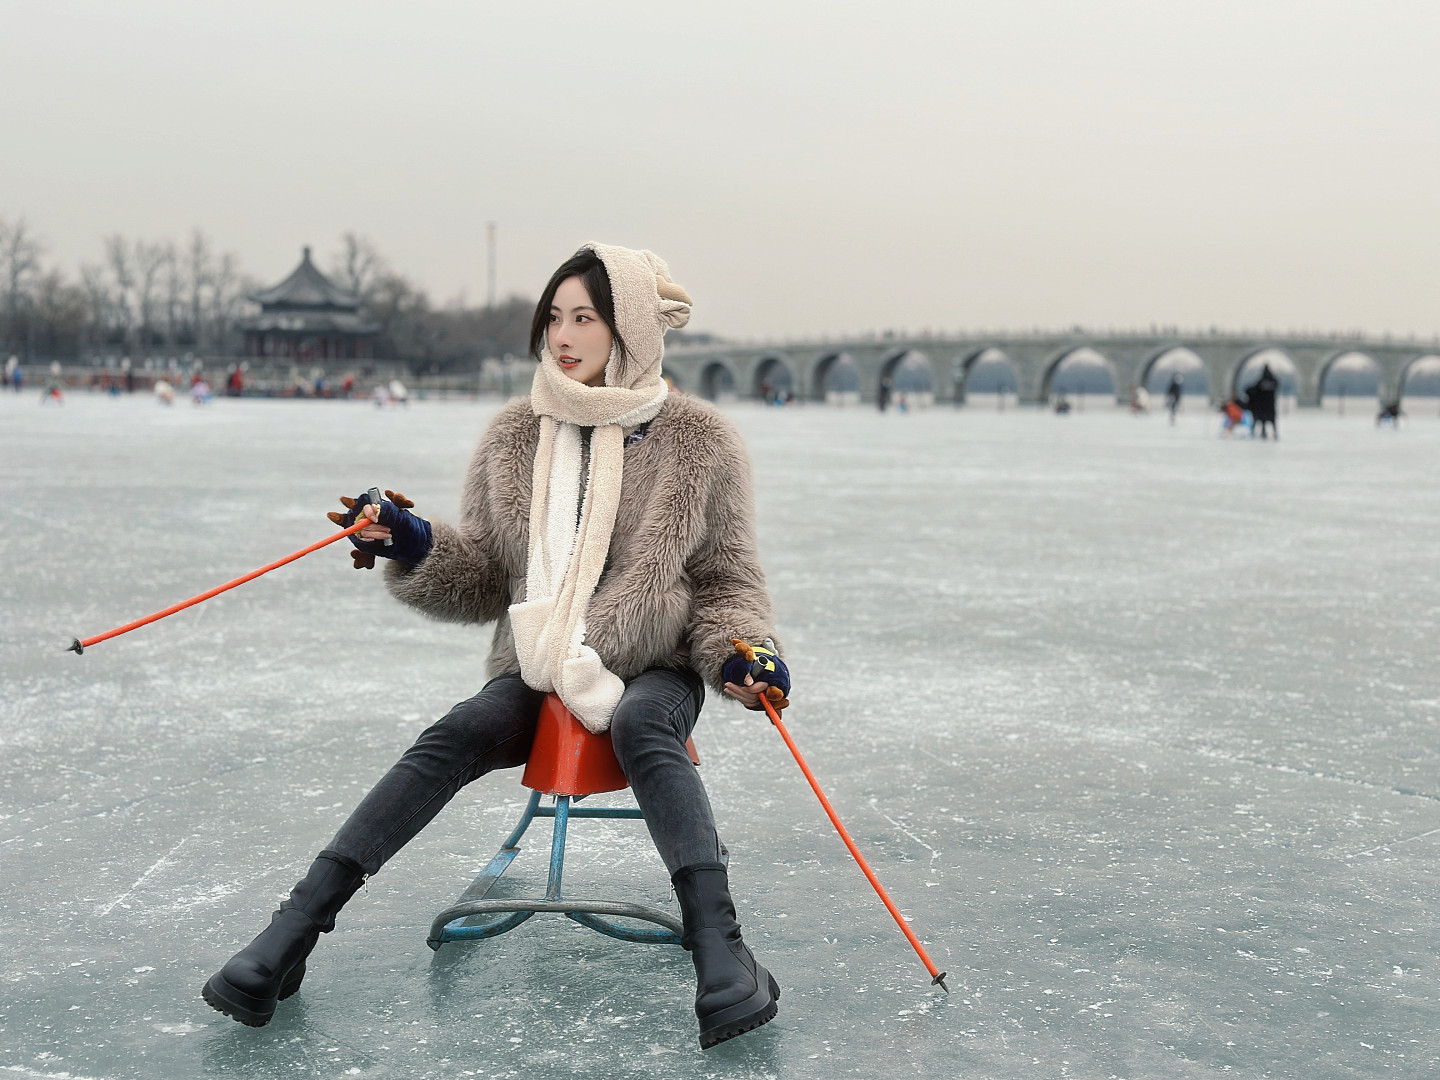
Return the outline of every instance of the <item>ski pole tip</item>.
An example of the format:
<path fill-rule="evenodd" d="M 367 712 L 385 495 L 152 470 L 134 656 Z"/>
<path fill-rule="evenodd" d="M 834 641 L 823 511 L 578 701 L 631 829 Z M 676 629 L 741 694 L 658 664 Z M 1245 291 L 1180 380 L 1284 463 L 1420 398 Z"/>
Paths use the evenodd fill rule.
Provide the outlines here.
<path fill-rule="evenodd" d="M 944 980 L 948 977 L 946 972 L 941 972 L 932 979 L 932 986 L 939 984 L 948 996 L 950 992 Z"/>
<path fill-rule="evenodd" d="M 84 647 L 79 639 L 75 638 L 70 646 L 67 647 L 65 651 L 70 651 L 74 652 L 78 655 L 83 654 Z"/>

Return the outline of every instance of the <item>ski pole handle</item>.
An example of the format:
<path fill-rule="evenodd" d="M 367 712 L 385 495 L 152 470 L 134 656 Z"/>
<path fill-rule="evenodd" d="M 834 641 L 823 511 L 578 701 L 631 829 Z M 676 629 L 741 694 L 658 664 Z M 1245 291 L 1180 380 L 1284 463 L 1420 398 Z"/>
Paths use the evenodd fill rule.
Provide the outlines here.
<path fill-rule="evenodd" d="M 367 493 L 370 503 L 376 507 L 378 516 L 381 501 L 381 493 L 378 487 L 371 487 Z M 385 547 L 393 546 L 393 538 L 386 537 L 382 542 Z"/>

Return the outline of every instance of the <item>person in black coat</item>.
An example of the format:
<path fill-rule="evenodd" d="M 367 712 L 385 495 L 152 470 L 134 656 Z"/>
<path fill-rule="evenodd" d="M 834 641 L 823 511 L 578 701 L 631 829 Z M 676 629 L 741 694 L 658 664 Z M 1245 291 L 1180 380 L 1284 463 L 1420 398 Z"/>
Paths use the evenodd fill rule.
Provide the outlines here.
<path fill-rule="evenodd" d="M 1267 438 L 1267 430 L 1272 432 L 1278 442 L 1278 426 L 1276 418 L 1276 408 L 1279 385 L 1279 381 L 1267 363 L 1263 368 L 1259 380 L 1248 389 L 1245 404 L 1252 414 L 1262 439 Z"/>
<path fill-rule="evenodd" d="M 1181 404 L 1183 392 L 1183 376 L 1178 372 L 1173 372 L 1165 394 L 1165 400 L 1171 426 L 1176 423 L 1176 416 Z"/>

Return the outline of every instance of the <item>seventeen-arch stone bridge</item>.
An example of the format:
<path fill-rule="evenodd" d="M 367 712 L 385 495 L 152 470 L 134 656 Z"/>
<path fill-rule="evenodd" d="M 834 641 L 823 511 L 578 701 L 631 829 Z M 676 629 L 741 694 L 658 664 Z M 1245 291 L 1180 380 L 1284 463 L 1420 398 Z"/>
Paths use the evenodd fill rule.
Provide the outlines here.
<path fill-rule="evenodd" d="M 1123 400 L 1131 385 L 1144 385 L 1154 366 L 1185 349 L 1204 367 L 1209 398 L 1218 401 L 1234 393 L 1249 359 L 1276 349 L 1293 364 L 1297 404 L 1319 405 L 1327 372 L 1337 360 L 1359 354 L 1371 362 L 1381 399 L 1389 400 L 1404 392 L 1406 378 L 1421 360 L 1429 367 L 1440 366 L 1440 340 L 1429 341 L 1358 337 L 1231 334 L 1224 332 L 1185 334 L 1093 334 L 1078 332 L 960 336 L 875 336 L 832 342 L 791 342 L 780 345 L 674 345 L 666 350 L 665 371 L 683 390 L 712 398 L 727 390 L 741 397 L 760 396 L 765 383 L 788 383 L 799 398 L 824 401 L 827 376 L 836 363 L 854 364 L 861 400 L 874 401 L 883 378 L 892 377 L 901 363 L 928 365 L 936 401 L 964 401 L 967 378 L 978 360 L 1010 362 L 1021 402 L 1040 403 L 1049 399 L 1054 375 L 1063 362 L 1084 350 L 1093 350 L 1110 370 L 1117 400 Z"/>

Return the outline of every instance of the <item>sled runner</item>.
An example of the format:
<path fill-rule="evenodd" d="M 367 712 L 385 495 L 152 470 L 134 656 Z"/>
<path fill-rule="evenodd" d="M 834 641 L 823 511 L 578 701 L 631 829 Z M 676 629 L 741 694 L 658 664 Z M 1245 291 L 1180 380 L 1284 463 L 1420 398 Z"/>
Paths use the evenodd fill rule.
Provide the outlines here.
<path fill-rule="evenodd" d="M 679 944 L 682 924 L 679 918 L 655 908 L 628 902 L 591 899 L 565 899 L 561 890 L 568 823 L 571 818 L 644 818 L 639 807 L 585 807 L 572 805 L 572 800 L 589 795 L 623 790 L 629 786 L 614 754 L 609 733 L 595 734 L 585 729 L 553 693 L 542 702 L 535 738 L 521 782 L 532 791 L 518 824 L 490 862 L 453 904 L 435 917 L 426 943 L 435 951 L 446 942 L 494 937 L 512 930 L 538 912 L 556 912 L 598 932 L 626 941 L 655 944 Z M 518 855 L 522 838 L 536 817 L 554 818 L 547 887 L 543 898 L 485 899 L 488 893 Z M 655 924 L 659 929 L 633 927 L 613 921 L 616 916 Z M 686 745 L 693 763 L 700 764 L 692 740 Z M 541 806 L 541 798 L 552 794 L 553 804 Z M 729 860 L 722 844 L 722 859 Z"/>

